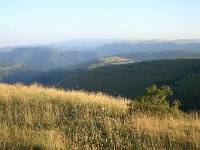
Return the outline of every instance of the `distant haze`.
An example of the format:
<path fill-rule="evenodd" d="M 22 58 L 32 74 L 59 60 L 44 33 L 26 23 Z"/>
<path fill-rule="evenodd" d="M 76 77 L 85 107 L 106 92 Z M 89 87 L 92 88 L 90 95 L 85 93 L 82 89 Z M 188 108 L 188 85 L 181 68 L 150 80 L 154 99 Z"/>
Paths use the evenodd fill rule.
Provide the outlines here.
<path fill-rule="evenodd" d="M 0 47 L 27 44 L 49 43 L 67 40 L 68 39 L 128 39 L 132 40 L 141 39 L 200 39 L 200 0 L 117 0 L 101 0 L 97 1 L 93 0 L 28 0 L 6 0 L 0 2 Z"/>

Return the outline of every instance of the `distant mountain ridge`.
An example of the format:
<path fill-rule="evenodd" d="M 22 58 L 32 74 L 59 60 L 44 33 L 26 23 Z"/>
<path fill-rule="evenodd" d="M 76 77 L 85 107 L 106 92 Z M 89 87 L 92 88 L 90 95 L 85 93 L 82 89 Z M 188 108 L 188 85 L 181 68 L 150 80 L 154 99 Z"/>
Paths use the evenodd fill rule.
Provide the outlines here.
<path fill-rule="evenodd" d="M 162 51 L 156 52 L 152 51 L 142 52 L 129 53 L 125 53 L 117 55 L 117 56 L 122 57 L 124 58 L 133 60 L 138 61 L 156 60 L 161 59 L 169 59 L 186 58 L 197 58 L 199 57 L 200 59 L 200 53 L 190 51 L 182 50 L 178 50 L 176 51 Z"/>
<path fill-rule="evenodd" d="M 123 53 L 143 52 L 149 51 L 150 52 L 155 52 L 170 51 L 185 50 L 189 51 L 196 52 L 200 53 L 200 43 L 188 43 L 180 44 L 173 42 L 149 42 L 151 43 L 145 42 L 134 43 L 128 42 L 123 42 L 119 43 L 114 43 L 106 44 L 98 48 L 96 52 L 97 52 L 98 56 L 105 57 L 103 56 L 116 55 Z"/>

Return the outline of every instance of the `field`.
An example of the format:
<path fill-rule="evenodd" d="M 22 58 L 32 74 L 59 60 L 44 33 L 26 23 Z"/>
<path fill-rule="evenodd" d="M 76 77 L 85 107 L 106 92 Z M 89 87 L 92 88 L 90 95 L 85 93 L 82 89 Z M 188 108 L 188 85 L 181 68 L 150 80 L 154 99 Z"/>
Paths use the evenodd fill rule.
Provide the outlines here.
<path fill-rule="evenodd" d="M 153 114 L 144 114 L 139 112 L 131 114 L 128 113 L 128 104 L 131 100 L 120 98 L 121 97 L 116 98 L 100 93 L 89 93 L 82 91 L 67 91 L 50 88 L 45 88 L 36 84 L 29 86 L 25 86 L 21 84 L 12 85 L 0 84 L 0 146 L 2 150 L 7 149 L 33 149 L 37 150 L 46 149 L 50 150 L 59 149 L 177 149 L 200 149 L 200 119 L 197 113 L 184 114 L 179 116 L 166 115 L 161 117 Z"/>

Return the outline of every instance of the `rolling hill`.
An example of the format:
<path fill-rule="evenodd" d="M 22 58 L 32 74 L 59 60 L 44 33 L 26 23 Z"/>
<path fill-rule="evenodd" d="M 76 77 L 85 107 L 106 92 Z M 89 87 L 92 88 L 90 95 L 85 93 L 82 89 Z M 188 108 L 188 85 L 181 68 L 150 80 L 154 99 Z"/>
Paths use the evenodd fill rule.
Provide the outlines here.
<path fill-rule="evenodd" d="M 199 149 L 200 142 L 200 121 L 198 112 L 194 112 L 186 113 L 179 110 L 179 102 L 172 100 L 177 99 L 181 99 L 181 109 L 186 110 L 195 108 L 200 109 L 200 59 L 198 53 L 191 51 L 164 51 L 165 47 L 159 51 L 146 51 L 146 45 L 142 48 L 139 43 L 142 52 L 133 52 L 132 45 L 128 48 L 115 51 L 115 49 L 107 49 L 100 54 L 95 51 L 64 51 L 64 50 L 45 47 L 37 47 L 6 49 L 0 50 L 0 80 L 9 83 L 21 82 L 29 84 L 35 82 L 41 83 L 48 86 L 54 86 L 57 88 L 47 87 L 37 84 L 26 86 L 20 83 L 14 85 L 0 84 L 0 149 L 53 149 L 148 149 Z M 169 85 L 173 90 L 174 95 L 168 99 L 171 92 L 170 87 L 161 85 Z M 177 44 L 189 44 L 184 40 Z M 97 57 L 112 54 L 117 54 L 110 56 L 97 58 Z M 148 87 L 153 84 L 157 84 L 159 88 L 155 86 Z"/>
<path fill-rule="evenodd" d="M 174 97 L 181 100 L 183 109 L 194 108 L 200 108 L 200 96 L 199 92 L 200 82 L 200 59 L 173 59 L 171 60 L 161 60 L 141 62 L 128 64 L 118 65 L 113 65 L 101 67 L 84 72 L 79 75 L 74 77 L 68 78 L 59 82 L 58 86 L 67 89 L 83 89 L 89 91 L 99 91 L 108 93 L 112 95 L 125 97 L 130 98 L 135 98 L 139 96 L 144 92 L 146 87 L 150 86 L 151 84 L 164 85 L 170 85 L 174 91 Z"/>
<path fill-rule="evenodd" d="M 95 68 L 110 65 L 125 64 L 129 63 L 133 63 L 134 61 L 117 56 L 111 56 L 109 57 L 105 57 L 94 60 L 93 60 L 83 63 L 65 68 L 66 69 L 57 69 L 50 71 L 47 72 L 36 78 L 35 82 L 41 83 L 44 85 L 54 85 L 58 82 L 64 79 L 73 77 L 78 76 L 84 72 L 88 71 Z"/>
<path fill-rule="evenodd" d="M 59 49 L 46 47 L 40 47 L 34 46 L 36 47 L 24 47 L 8 48 L 2 48 L 2 51 L 0 51 L 0 64 L 14 64 L 20 66 L 24 66 L 20 68 L 6 67 L 2 68 L 3 70 L 4 71 L 0 71 L 0 81 L 8 83 L 13 83 L 20 82 L 28 84 L 34 82 L 38 76 L 40 76 L 50 70 L 56 69 L 59 68 L 65 68 L 65 67 L 81 63 L 87 61 L 92 60 L 97 58 L 95 53 L 93 52 L 75 51 L 63 51 Z"/>
<path fill-rule="evenodd" d="M 0 52 L 0 62 L 16 63 L 25 65 L 30 67 L 46 69 L 51 69 L 60 68 L 68 66 L 73 65 L 87 61 L 97 58 L 95 53 L 93 52 L 87 52 L 73 51 L 69 51 L 63 52 L 58 50 L 58 49 L 43 47 L 22 47 L 20 48 L 15 48 L 9 51 L 4 52 Z"/>
<path fill-rule="evenodd" d="M 104 66 L 126 64 L 141 61 L 164 59 L 191 58 L 195 58 L 200 57 L 200 53 L 195 52 L 193 51 L 197 51 L 199 42 L 193 43 L 184 41 L 174 42 L 165 42 L 145 41 L 147 42 L 125 43 L 117 43 L 107 44 L 91 51 L 82 50 L 80 51 L 75 50 L 73 51 L 65 50 L 54 47 L 34 46 L 36 47 L 22 47 L 10 48 L 0 52 L 0 62 L 13 64 L 17 64 L 24 67 L 10 70 L 5 70 L 0 72 L 1 80 L 2 82 L 11 83 L 21 82 L 27 84 L 35 82 L 41 83 L 45 85 L 51 86 L 60 85 L 66 88 L 72 88 L 79 87 L 79 83 L 77 86 L 76 80 L 83 76 L 83 75 L 100 67 L 101 68 Z M 112 89 L 114 85 L 107 85 L 111 91 L 107 91 L 106 87 L 102 87 L 100 83 L 98 87 L 93 88 L 92 84 L 90 89 L 86 84 L 82 87 L 82 78 L 80 84 L 82 89 L 98 91 L 99 90 L 107 92 L 111 94 L 118 95 L 126 96 L 131 98 L 140 95 L 140 91 L 146 87 L 146 84 L 140 87 L 130 94 L 129 87 L 130 82 L 123 86 L 116 92 L 117 88 Z M 103 51 L 106 55 L 117 54 L 112 56 L 102 57 L 98 58 Z M 182 48 L 190 50 L 176 50 L 174 49 Z M 187 96 L 183 96 L 184 98 L 180 97 L 183 99 L 188 99 Z M 85 44 L 80 42 L 80 46 Z M 73 80 L 68 84 L 68 80 Z M 67 85 L 62 81 L 67 81 Z M 102 74 L 101 73 L 97 73 L 97 76 Z M 97 44 L 94 40 L 93 44 Z M 170 50 L 171 51 L 165 51 L 163 50 Z M 161 81 L 164 82 L 164 79 Z M 158 48 L 163 47 L 160 49 Z"/>
<path fill-rule="evenodd" d="M 170 59 L 173 58 L 173 59 L 178 58 L 193 58 L 200 57 L 200 54 L 198 53 L 187 51 L 166 51 L 164 52 L 144 52 L 128 53 L 117 55 L 107 57 L 103 57 L 93 60 L 76 65 L 68 67 L 64 69 L 58 69 L 50 71 L 48 71 L 42 75 L 37 78 L 36 81 L 45 85 L 54 85 L 59 81 L 64 80 L 62 79 L 78 76 L 83 73 L 90 70 L 95 68 L 109 65 L 113 65 L 126 64 L 135 62 L 139 61 L 156 60 L 166 58 Z"/>

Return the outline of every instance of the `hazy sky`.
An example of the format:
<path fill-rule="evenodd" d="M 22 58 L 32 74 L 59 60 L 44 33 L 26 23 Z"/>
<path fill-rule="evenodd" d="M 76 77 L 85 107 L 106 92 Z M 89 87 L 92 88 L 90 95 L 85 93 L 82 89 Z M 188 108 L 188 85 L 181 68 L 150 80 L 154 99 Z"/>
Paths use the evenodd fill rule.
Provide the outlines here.
<path fill-rule="evenodd" d="M 0 0 L 0 46 L 14 45 L 16 44 L 49 42 L 77 38 L 105 38 L 140 39 L 155 39 L 200 38 L 200 0 Z"/>

